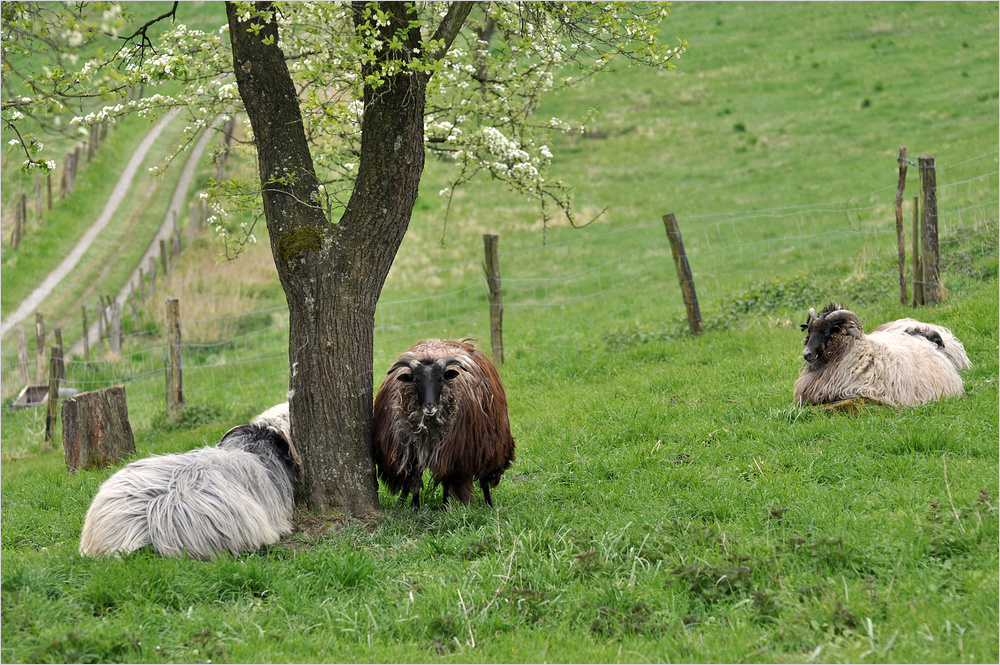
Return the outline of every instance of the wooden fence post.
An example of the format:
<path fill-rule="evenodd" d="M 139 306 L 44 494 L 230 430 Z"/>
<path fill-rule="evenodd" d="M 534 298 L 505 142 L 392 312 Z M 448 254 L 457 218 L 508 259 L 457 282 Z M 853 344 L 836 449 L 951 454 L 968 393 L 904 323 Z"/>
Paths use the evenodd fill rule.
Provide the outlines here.
<path fill-rule="evenodd" d="M 160 255 L 162 271 L 164 279 L 166 279 L 168 272 L 168 254 L 165 239 L 160 239 L 159 242 Z"/>
<path fill-rule="evenodd" d="M 11 247 L 17 249 L 20 243 L 23 229 L 21 206 L 20 200 L 15 199 L 14 222 L 14 226 L 11 238 Z"/>
<path fill-rule="evenodd" d="M 23 325 L 17 325 L 18 357 L 18 365 L 19 375 L 23 384 L 27 386 L 30 380 L 28 372 L 28 365 L 25 330 Z"/>
<path fill-rule="evenodd" d="M 154 294 L 155 290 L 156 272 L 156 262 L 154 257 L 150 257 L 149 262 L 150 262 L 149 271 L 149 294 L 151 298 Z"/>
<path fill-rule="evenodd" d="M 103 357 L 103 342 L 105 331 L 104 323 L 105 319 L 102 312 L 103 308 L 103 302 L 99 301 L 97 312 L 97 324 L 98 328 L 97 335 L 97 358 L 100 359 Z"/>
<path fill-rule="evenodd" d="M 46 381 L 45 339 L 44 317 L 39 311 L 36 315 L 36 364 L 35 383 L 40 385 Z"/>
<path fill-rule="evenodd" d="M 184 408 L 184 398 L 182 386 L 181 327 L 179 313 L 179 299 L 170 297 L 166 301 L 168 323 L 167 327 L 168 345 L 166 383 L 166 406 L 168 417 L 173 418 L 177 417 Z"/>
<path fill-rule="evenodd" d="M 704 326 L 701 315 L 692 275 L 684 248 L 680 230 L 674 212 L 663 216 L 663 220 L 671 247 L 674 262 L 687 312 L 691 336 L 697 336 L 704 332 Z"/>
<path fill-rule="evenodd" d="M 122 351 L 123 331 L 121 316 L 121 304 L 111 297 L 107 297 L 108 305 L 107 309 L 108 313 L 108 329 L 109 351 L 116 356 L 120 356 Z"/>
<path fill-rule="evenodd" d="M 52 184 L 52 171 L 47 172 L 47 206 L 48 210 L 51 210 L 53 205 Z"/>
<path fill-rule="evenodd" d="M 36 174 L 35 179 L 35 196 L 36 216 L 38 220 L 42 219 L 43 210 L 42 205 L 42 179 L 40 174 Z"/>
<path fill-rule="evenodd" d="M 922 244 L 923 248 L 923 297 L 925 304 L 934 305 L 942 299 L 943 289 L 940 281 L 939 266 L 938 223 L 936 191 L 936 174 L 934 156 L 919 156 L 919 162 L 923 216 Z"/>
<path fill-rule="evenodd" d="M 916 307 L 924 304 L 923 297 L 923 273 L 921 261 L 920 248 L 921 237 L 919 197 L 913 197 L 912 237 L 913 289 L 913 297 L 912 306 Z"/>
<path fill-rule="evenodd" d="M 907 146 L 900 146 L 898 159 L 899 165 L 899 174 L 895 204 L 898 257 L 898 264 L 901 304 L 905 307 L 908 303 L 905 273 L 905 237 L 902 212 L 903 193 L 905 189 L 907 168 Z"/>
<path fill-rule="evenodd" d="M 498 248 L 499 236 L 494 234 L 484 234 L 485 265 L 490 304 L 490 324 L 493 361 L 500 366 L 504 361 L 504 357 L 502 336 L 503 314 L 501 281 L 498 254 Z"/>
<path fill-rule="evenodd" d="M 62 369 L 62 348 L 59 346 L 52 346 L 49 367 L 48 394 L 45 439 L 46 442 L 51 442 L 53 437 L 55 426 L 55 422 L 58 416 L 58 393 L 59 379 Z"/>
<path fill-rule="evenodd" d="M 53 332 L 55 344 L 60 350 L 59 373 L 57 377 L 59 381 L 65 381 L 65 368 L 62 359 L 63 340 L 62 339 L 61 328 L 56 327 Z"/>
<path fill-rule="evenodd" d="M 66 158 L 65 158 L 60 180 L 60 190 L 59 199 L 65 199 L 69 192 L 69 175 L 70 171 L 71 155 L 67 154 Z"/>
<path fill-rule="evenodd" d="M 81 305 L 82 315 L 82 336 L 84 359 L 85 361 L 89 361 L 89 334 L 87 314 L 87 310 L 85 305 Z"/>

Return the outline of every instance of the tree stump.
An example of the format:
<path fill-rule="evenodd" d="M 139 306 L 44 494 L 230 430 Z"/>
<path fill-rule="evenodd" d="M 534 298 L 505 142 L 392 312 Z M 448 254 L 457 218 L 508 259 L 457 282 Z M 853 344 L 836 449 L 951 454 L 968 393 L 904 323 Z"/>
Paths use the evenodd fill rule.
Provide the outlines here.
<path fill-rule="evenodd" d="M 119 463 L 134 454 L 136 450 L 128 416 L 124 384 L 95 391 L 80 393 L 64 401 L 61 413 L 63 424 L 63 445 L 66 464 L 69 472 L 110 466 Z"/>

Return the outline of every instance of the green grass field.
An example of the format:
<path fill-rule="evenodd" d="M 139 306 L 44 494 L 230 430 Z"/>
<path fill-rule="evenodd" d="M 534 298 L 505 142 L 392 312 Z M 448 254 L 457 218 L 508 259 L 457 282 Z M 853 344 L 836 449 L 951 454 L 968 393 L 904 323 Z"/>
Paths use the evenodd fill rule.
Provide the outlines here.
<path fill-rule="evenodd" d="M 603 217 L 580 231 L 559 219 L 543 233 L 538 210 L 487 181 L 458 192 L 442 242 L 447 164 L 430 161 L 410 229 L 384 291 L 376 321 L 376 382 L 398 353 L 420 337 L 472 335 L 489 344 L 488 307 L 482 273 L 482 233 L 499 232 L 505 304 L 505 381 L 518 459 L 494 492 L 495 512 L 478 503 L 440 511 L 440 489 L 412 513 L 382 490 L 382 514 L 366 523 L 298 512 L 296 533 L 271 549 L 208 563 L 162 559 L 143 551 L 118 559 L 82 559 L 76 552 L 85 512 L 98 487 L 115 469 L 67 475 L 60 446 L 43 445 L 44 412 L 28 410 L 2 412 L 2 655 L 7 662 L 992 662 L 1000 657 L 998 594 L 1000 575 L 997 217 L 998 13 L 995 3 L 679 3 L 664 30 L 692 44 L 672 73 L 625 67 L 545 102 L 538 116 L 599 114 L 583 136 L 554 136 L 555 174 L 576 186 L 578 210 Z M 233 263 L 214 263 L 219 248 L 205 235 L 186 249 L 168 285 L 145 304 L 121 359 L 69 365 L 69 384 L 85 389 L 125 381 L 139 456 L 214 444 L 228 428 L 283 400 L 287 382 L 287 314 L 266 245 Z M 870 405 L 850 414 L 793 405 L 790 393 L 799 368 L 804 311 L 834 299 L 852 307 L 868 328 L 907 315 L 948 326 L 962 340 L 973 363 L 962 397 L 908 410 Z M 945 302 L 915 311 L 899 304 L 893 211 L 899 145 L 938 159 Z M 181 297 L 187 410 L 178 424 L 163 415 L 163 297 Z M 708 331 L 691 340 L 661 217 L 679 215 Z M 917 194 L 916 168 L 910 168 L 906 197 Z M 4 340 L 4 381 L 14 361 Z"/>

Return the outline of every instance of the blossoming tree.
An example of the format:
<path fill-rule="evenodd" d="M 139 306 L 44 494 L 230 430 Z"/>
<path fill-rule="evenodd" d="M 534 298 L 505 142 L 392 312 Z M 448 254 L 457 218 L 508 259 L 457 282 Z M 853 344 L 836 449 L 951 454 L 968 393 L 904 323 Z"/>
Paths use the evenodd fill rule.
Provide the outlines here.
<path fill-rule="evenodd" d="M 152 49 L 143 26 L 111 62 L 120 66 L 119 86 L 181 81 L 185 92 L 122 102 L 76 120 L 84 125 L 131 113 L 157 113 L 183 106 L 192 117 L 190 135 L 225 115 L 247 113 L 260 176 L 252 182 L 229 181 L 216 184 L 218 232 L 237 236 L 235 245 L 252 240 L 251 230 L 229 229 L 223 211 L 231 206 L 262 208 L 275 264 L 289 307 L 289 394 L 293 437 L 303 462 L 299 500 L 311 509 L 361 515 L 378 510 L 377 486 L 370 449 L 374 312 L 384 281 L 408 226 L 427 153 L 449 155 L 456 169 L 445 195 L 482 173 L 536 202 L 545 221 L 557 210 L 574 220 L 571 189 L 547 175 L 552 155 L 543 140 L 552 131 L 573 131 L 569 122 L 533 115 L 541 96 L 600 72 L 615 58 L 667 68 L 687 44 L 665 45 L 657 39 L 659 27 L 667 15 L 667 3 L 373 2 L 226 2 L 227 23 L 212 34 L 174 25 Z M 175 4 L 170 17 L 184 11 Z"/>

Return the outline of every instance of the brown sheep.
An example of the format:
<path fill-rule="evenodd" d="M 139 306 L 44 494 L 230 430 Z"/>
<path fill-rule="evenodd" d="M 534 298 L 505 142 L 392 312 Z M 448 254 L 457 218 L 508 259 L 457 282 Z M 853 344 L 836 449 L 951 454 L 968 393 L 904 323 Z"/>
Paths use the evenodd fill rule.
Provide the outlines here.
<path fill-rule="evenodd" d="M 447 507 L 451 494 L 466 505 L 472 501 L 472 481 L 477 478 L 487 504 L 493 506 L 490 487 L 496 487 L 502 475 L 515 459 L 515 442 L 510 430 L 506 396 L 498 373 L 492 362 L 469 341 L 431 339 L 418 341 L 393 364 L 375 399 L 373 417 L 373 453 L 379 477 L 394 495 L 401 492 L 400 504 L 411 494 L 413 509 L 418 508 L 424 469 L 431 470 L 434 484 L 443 486 L 443 507 Z"/>

